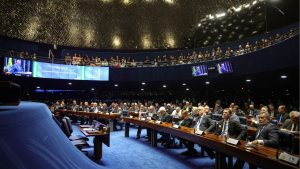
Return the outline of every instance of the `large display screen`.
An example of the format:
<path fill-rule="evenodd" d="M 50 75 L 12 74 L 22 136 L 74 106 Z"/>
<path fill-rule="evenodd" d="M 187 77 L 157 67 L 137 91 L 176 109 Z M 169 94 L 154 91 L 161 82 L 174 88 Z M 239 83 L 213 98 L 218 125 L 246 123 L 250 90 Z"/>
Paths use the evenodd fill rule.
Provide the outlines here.
<path fill-rule="evenodd" d="M 32 64 L 33 62 L 31 61 L 17 58 L 5 57 L 4 60 L 4 66 L 3 73 L 7 75 L 25 76 L 31 77 L 32 75 Z"/>
<path fill-rule="evenodd" d="M 33 77 L 44 78 L 62 79 L 79 80 L 84 80 L 82 74 L 82 72 L 83 66 L 64 65 L 60 64 L 56 64 L 40 62 L 34 62 L 33 67 Z"/>
<path fill-rule="evenodd" d="M 216 66 L 219 74 L 222 74 L 233 73 L 233 69 L 231 63 L 232 62 L 226 61 L 225 62 L 217 63 Z"/>
<path fill-rule="evenodd" d="M 208 74 L 208 70 L 206 65 L 199 65 L 197 66 L 192 66 L 192 74 L 194 77 L 203 76 L 207 76 Z"/>
<path fill-rule="evenodd" d="M 103 67 L 83 66 L 67 65 L 61 64 L 57 64 L 41 62 L 32 61 L 28 60 L 12 58 L 7 57 L 3 59 L 5 60 L 3 72 L 7 75 L 31 76 L 33 77 L 40 78 L 62 79 L 73 80 L 87 80 L 108 81 L 109 79 L 109 67 Z"/>

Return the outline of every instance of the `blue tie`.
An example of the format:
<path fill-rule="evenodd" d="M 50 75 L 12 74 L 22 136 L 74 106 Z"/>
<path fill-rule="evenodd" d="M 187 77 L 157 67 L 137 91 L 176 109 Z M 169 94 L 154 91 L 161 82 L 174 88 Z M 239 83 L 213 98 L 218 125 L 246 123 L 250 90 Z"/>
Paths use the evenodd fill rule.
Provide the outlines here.
<path fill-rule="evenodd" d="M 228 122 L 224 121 L 224 125 L 223 130 L 221 134 L 221 135 L 225 135 L 225 134 L 227 130 L 227 123 Z"/>

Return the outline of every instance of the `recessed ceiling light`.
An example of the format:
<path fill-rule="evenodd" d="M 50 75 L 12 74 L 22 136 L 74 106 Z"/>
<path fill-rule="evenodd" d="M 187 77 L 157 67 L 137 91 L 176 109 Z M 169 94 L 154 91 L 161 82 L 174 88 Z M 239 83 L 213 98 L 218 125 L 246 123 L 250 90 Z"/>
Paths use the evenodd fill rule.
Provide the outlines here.
<path fill-rule="evenodd" d="M 118 87 L 118 84 L 114 84 L 115 87 Z"/>
<path fill-rule="evenodd" d="M 282 80 L 283 79 L 286 79 L 288 77 L 285 75 L 281 75 Z"/>
<path fill-rule="evenodd" d="M 251 82 L 251 79 L 246 79 L 246 82 Z"/>
<path fill-rule="evenodd" d="M 186 83 L 182 83 L 183 86 L 186 86 Z"/>
<path fill-rule="evenodd" d="M 186 91 L 189 91 L 191 89 L 187 88 L 186 87 Z"/>
<path fill-rule="evenodd" d="M 211 83 L 208 81 L 206 81 L 205 84 L 209 85 Z"/>
<path fill-rule="evenodd" d="M 142 91 L 144 91 L 143 87 L 141 90 Z"/>
<path fill-rule="evenodd" d="M 40 86 L 38 86 L 35 88 L 40 89 Z"/>
<path fill-rule="evenodd" d="M 70 83 L 69 81 L 68 85 L 72 85 L 71 81 Z"/>
<path fill-rule="evenodd" d="M 91 91 L 94 91 L 96 89 L 92 88 L 91 87 Z"/>
<path fill-rule="evenodd" d="M 143 85 L 146 85 L 146 83 L 144 82 L 140 83 Z"/>
<path fill-rule="evenodd" d="M 161 86 L 164 88 L 165 88 L 168 86 L 166 85 Z"/>

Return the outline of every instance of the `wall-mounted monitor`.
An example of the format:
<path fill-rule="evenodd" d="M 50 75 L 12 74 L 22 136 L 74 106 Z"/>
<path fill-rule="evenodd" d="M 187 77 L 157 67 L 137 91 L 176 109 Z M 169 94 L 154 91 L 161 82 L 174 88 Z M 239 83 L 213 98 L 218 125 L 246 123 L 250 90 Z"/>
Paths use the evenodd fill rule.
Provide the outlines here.
<path fill-rule="evenodd" d="M 63 79 L 70 80 L 86 80 L 105 81 L 109 81 L 109 67 L 84 66 L 80 66 L 60 64 L 56 64 L 43 62 L 39 62 L 21 59 L 17 58 L 5 57 L 4 60 L 4 66 L 3 73 L 7 75 L 25 76 L 39 78 Z"/>
<path fill-rule="evenodd" d="M 82 72 L 83 66 L 76 66 L 70 65 L 56 64 L 41 62 L 34 62 L 33 67 L 33 77 L 42 78 L 64 79 L 73 80 L 84 80 L 83 77 Z"/>
<path fill-rule="evenodd" d="M 4 60 L 4 64 L 3 73 L 7 75 L 25 76 L 31 77 L 32 75 L 32 66 L 33 62 L 32 61 L 18 58 L 5 57 Z"/>
<path fill-rule="evenodd" d="M 233 70 L 231 62 L 227 61 L 225 61 L 223 62 L 217 63 L 216 66 L 218 73 L 221 74 L 233 73 Z"/>
<path fill-rule="evenodd" d="M 196 77 L 201 76 L 207 76 L 208 74 L 208 70 L 206 65 L 198 65 L 196 66 L 192 66 L 192 76 Z"/>
<path fill-rule="evenodd" d="M 84 80 L 91 80 L 108 81 L 109 79 L 109 67 L 99 67 L 85 66 L 84 69 Z"/>

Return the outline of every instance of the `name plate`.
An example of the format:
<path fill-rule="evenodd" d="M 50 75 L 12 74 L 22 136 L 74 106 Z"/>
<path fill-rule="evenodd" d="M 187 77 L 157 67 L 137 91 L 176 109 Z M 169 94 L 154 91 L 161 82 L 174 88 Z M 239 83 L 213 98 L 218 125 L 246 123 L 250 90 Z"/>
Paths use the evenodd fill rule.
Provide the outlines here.
<path fill-rule="evenodd" d="M 239 140 L 231 138 L 229 138 L 225 141 L 228 143 L 233 145 L 237 145 L 239 142 Z"/>
<path fill-rule="evenodd" d="M 144 121 L 146 120 L 146 118 L 142 118 L 139 120 Z"/>
<path fill-rule="evenodd" d="M 133 118 L 133 116 L 129 116 L 129 118 Z"/>
<path fill-rule="evenodd" d="M 147 120 L 151 120 L 151 117 L 147 117 Z"/>
<path fill-rule="evenodd" d="M 197 129 L 195 129 L 194 132 L 195 134 L 200 135 L 204 135 L 205 134 L 204 131 Z"/>
<path fill-rule="evenodd" d="M 285 152 L 284 152 L 280 153 L 280 154 L 278 158 L 283 161 L 290 163 L 294 165 L 297 165 L 299 161 L 299 157 L 294 156 L 289 154 Z"/>
<path fill-rule="evenodd" d="M 180 127 L 180 126 L 176 124 L 175 123 L 172 127 L 176 129 L 179 129 Z"/>
<path fill-rule="evenodd" d="M 163 122 L 159 121 L 154 122 L 157 124 L 161 124 Z"/>

